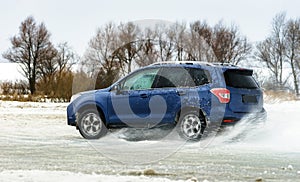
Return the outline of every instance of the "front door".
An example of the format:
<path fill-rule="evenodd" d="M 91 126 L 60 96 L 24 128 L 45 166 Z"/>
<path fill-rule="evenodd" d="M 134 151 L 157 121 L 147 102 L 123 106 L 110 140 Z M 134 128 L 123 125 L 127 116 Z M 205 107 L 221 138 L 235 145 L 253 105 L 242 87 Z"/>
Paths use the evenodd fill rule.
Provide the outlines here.
<path fill-rule="evenodd" d="M 127 125 L 131 127 L 144 127 L 148 125 L 149 119 L 151 113 L 151 109 L 149 104 L 151 93 L 152 85 L 155 79 L 156 75 L 159 69 L 153 68 L 151 69 L 147 69 L 136 72 L 126 77 L 118 83 L 118 89 L 111 91 L 110 97 L 108 101 L 108 108 L 109 123 L 118 125 L 119 124 L 123 124 Z"/>

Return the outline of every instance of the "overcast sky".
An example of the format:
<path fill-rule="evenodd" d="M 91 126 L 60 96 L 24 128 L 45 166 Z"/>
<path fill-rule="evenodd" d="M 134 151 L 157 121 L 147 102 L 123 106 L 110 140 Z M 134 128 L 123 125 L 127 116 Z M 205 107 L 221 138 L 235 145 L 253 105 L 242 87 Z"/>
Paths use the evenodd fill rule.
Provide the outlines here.
<path fill-rule="evenodd" d="M 37 22 L 44 22 L 52 35 L 51 41 L 55 44 L 66 41 L 72 46 L 75 51 L 81 55 L 83 54 L 91 37 L 95 35 L 96 29 L 101 26 L 110 21 L 118 23 L 123 22 L 147 19 L 155 19 L 171 21 L 182 21 L 191 22 L 195 20 L 206 20 L 209 24 L 213 25 L 222 19 L 227 25 L 234 23 L 238 25 L 242 34 L 246 35 L 251 41 L 259 41 L 264 39 L 270 31 L 271 23 L 272 18 L 279 12 L 285 11 L 288 18 L 293 18 L 300 17 L 300 0 L 201 0 L 147 0 L 52 0 L 1 0 L 0 5 L 0 61 L 2 58 L 2 53 L 10 47 L 10 38 L 18 33 L 19 24 L 29 16 L 34 16 Z"/>

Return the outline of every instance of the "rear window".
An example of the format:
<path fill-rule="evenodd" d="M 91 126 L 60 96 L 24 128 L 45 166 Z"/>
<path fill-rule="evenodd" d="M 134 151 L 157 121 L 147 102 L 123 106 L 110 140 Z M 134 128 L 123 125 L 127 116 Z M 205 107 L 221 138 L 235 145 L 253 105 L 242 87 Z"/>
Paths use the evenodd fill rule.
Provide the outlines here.
<path fill-rule="evenodd" d="M 253 71 L 249 70 L 227 70 L 226 72 L 225 70 L 224 77 L 225 77 L 226 85 L 232 87 L 237 88 L 241 88 L 254 89 L 258 88 L 258 86 L 256 82 L 252 76 Z"/>

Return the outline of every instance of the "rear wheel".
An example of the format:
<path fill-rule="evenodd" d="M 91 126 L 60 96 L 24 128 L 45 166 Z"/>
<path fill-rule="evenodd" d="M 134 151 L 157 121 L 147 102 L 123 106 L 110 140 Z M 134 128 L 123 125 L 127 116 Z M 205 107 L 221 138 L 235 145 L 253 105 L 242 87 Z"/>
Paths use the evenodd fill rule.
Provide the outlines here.
<path fill-rule="evenodd" d="M 203 115 L 198 111 L 188 111 L 186 112 L 185 112 L 181 115 L 177 124 L 177 130 L 180 136 L 185 139 L 188 140 L 194 141 L 198 141 L 200 140 L 205 128 L 205 119 Z"/>
<path fill-rule="evenodd" d="M 87 139 L 98 139 L 103 136 L 107 133 L 107 129 L 103 121 L 103 117 L 97 110 L 93 109 L 87 109 L 80 113 L 78 119 L 78 125 L 79 131 L 82 136 Z"/>

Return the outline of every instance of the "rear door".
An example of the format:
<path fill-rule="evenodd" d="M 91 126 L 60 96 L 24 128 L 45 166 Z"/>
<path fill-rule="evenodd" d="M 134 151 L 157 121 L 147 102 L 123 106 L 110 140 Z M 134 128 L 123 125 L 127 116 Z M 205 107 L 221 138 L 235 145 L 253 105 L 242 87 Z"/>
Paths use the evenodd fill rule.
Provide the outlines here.
<path fill-rule="evenodd" d="M 208 103 L 206 99 L 209 92 L 207 85 L 210 81 L 207 71 L 199 68 L 193 68 L 178 66 L 172 67 L 165 67 L 161 68 L 157 75 L 156 80 L 153 85 L 151 97 L 157 96 L 162 97 L 165 101 L 167 106 L 166 113 L 160 113 L 155 117 L 160 118 L 159 114 L 164 114 L 163 121 L 168 122 L 174 122 L 177 113 L 181 107 L 189 106 L 193 107 L 199 107 L 200 105 L 204 105 Z M 157 107 L 162 107 L 158 105 Z"/>
<path fill-rule="evenodd" d="M 252 70 L 240 69 L 227 69 L 224 73 L 224 75 L 227 87 L 230 91 L 230 99 L 229 108 L 234 112 L 246 113 L 253 112 L 258 112 L 262 110 L 263 108 L 263 96 L 262 92 L 257 83 L 252 76 L 253 72 Z"/>

